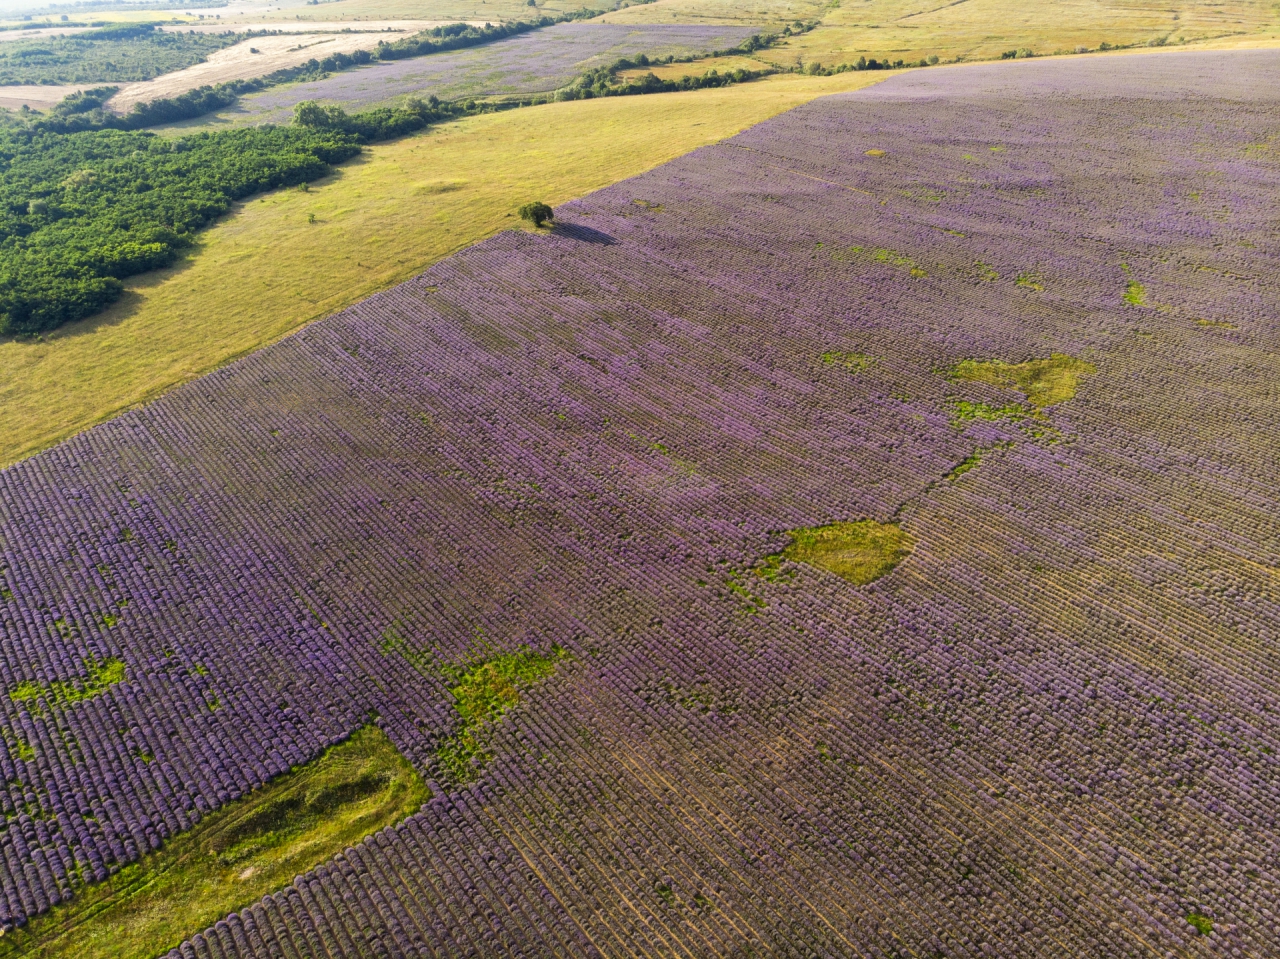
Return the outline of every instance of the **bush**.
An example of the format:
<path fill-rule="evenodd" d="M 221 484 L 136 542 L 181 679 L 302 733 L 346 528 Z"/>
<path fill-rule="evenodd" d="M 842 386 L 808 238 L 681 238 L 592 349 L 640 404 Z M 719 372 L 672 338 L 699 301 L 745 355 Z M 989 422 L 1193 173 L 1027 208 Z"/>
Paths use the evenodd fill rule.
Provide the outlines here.
<path fill-rule="evenodd" d="M 545 222 L 554 219 L 554 212 L 550 206 L 542 202 L 532 202 L 519 207 L 518 214 L 522 219 L 533 223 L 536 228 L 541 228 Z"/>

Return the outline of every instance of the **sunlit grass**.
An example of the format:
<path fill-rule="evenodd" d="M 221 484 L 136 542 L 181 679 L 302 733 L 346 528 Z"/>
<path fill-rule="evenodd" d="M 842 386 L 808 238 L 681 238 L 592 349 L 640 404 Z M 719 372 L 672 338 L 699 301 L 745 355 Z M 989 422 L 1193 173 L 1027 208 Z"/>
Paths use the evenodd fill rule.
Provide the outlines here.
<path fill-rule="evenodd" d="M 886 264 L 908 272 L 911 277 L 919 278 L 927 276 L 927 271 L 911 258 L 899 252 L 885 248 L 854 246 L 846 249 L 837 249 L 832 252 L 832 259 L 837 261 L 856 260 Z"/>
<path fill-rule="evenodd" d="M 822 354 L 821 359 L 826 364 L 839 367 L 848 371 L 855 372 L 864 370 L 875 362 L 874 358 L 868 355 L 849 351 L 829 351 Z"/>
<path fill-rule="evenodd" d="M 980 447 L 954 467 L 947 475 L 947 479 L 954 480 L 976 468 L 988 454 L 1000 450 L 1009 448 L 1014 444 L 1006 441 L 984 447 Z"/>
<path fill-rule="evenodd" d="M 28 681 L 17 684 L 9 692 L 10 700 L 16 703 L 26 704 L 33 715 L 45 716 L 49 710 L 68 706 L 94 698 L 124 679 L 126 670 L 125 665 L 121 660 L 113 658 L 98 660 L 91 657 L 83 661 L 88 675 L 82 680 L 70 680 L 39 683 Z"/>
<path fill-rule="evenodd" d="M 1145 288 L 1141 283 L 1135 280 L 1128 280 L 1126 287 L 1126 291 L 1123 297 L 1124 302 L 1130 305 L 1137 306 L 1141 306 L 1145 304 L 1146 293 Z"/>
<path fill-rule="evenodd" d="M 1195 912 L 1191 912 L 1187 917 L 1187 921 L 1202 935 L 1209 935 L 1213 929 L 1213 924 L 1212 920 L 1202 914 Z"/>
<path fill-rule="evenodd" d="M 778 555 L 785 559 L 821 568 L 857 585 L 865 585 L 885 575 L 892 570 L 910 553 L 913 543 L 911 537 L 895 523 L 880 524 L 871 519 L 789 531 L 793 541 Z"/>
<path fill-rule="evenodd" d="M 82 887 L 72 899 L 0 939 L 0 957 L 35 956 L 54 959 L 152 959 L 229 914 L 278 889 L 371 834 L 416 812 L 431 795 L 426 785 L 380 729 L 369 725 L 306 765 L 297 768 L 208 816 L 187 832 L 167 840 L 162 847 L 103 882 Z"/>
<path fill-rule="evenodd" d="M 974 421 L 999 422 L 1003 421 L 1016 422 L 1026 419 L 1032 414 L 1020 404 L 1011 404 L 1000 406 L 978 402 L 959 400 L 950 401 L 951 422 L 954 427 L 961 428 Z"/>
<path fill-rule="evenodd" d="M 1017 364 L 1011 364 L 996 360 L 964 360 L 952 370 L 952 379 L 981 382 L 1022 392 L 1032 406 L 1039 408 L 1049 407 L 1073 398 L 1083 377 L 1096 373 L 1096 367 L 1091 363 L 1065 354 L 1055 353 L 1048 358 L 1036 359 Z"/>

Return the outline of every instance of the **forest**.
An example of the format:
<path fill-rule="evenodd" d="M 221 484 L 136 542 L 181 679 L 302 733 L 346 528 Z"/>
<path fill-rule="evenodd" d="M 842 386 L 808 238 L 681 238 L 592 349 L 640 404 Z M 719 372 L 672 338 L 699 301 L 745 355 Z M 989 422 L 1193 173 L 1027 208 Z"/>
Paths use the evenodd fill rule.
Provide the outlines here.
<path fill-rule="evenodd" d="M 145 132 L 102 130 L 62 135 L 45 131 L 8 131 L 0 139 L 0 334 L 35 334 L 90 315 L 118 299 L 124 278 L 171 263 L 191 243 L 192 233 L 229 209 L 232 202 L 256 192 L 315 179 L 360 150 L 358 134 L 300 125 L 236 130 L 170 140 Z"/>
<path fill-rule="evenodd" d="M 12 41 L 0 47 L 0 84 L 45 84 L 120 83 L 146 80 L 202 62 L 209 54 L 243 40 L 244 34 L 161 31 L 156 23 L 110 25 L 80 33 Z"/>

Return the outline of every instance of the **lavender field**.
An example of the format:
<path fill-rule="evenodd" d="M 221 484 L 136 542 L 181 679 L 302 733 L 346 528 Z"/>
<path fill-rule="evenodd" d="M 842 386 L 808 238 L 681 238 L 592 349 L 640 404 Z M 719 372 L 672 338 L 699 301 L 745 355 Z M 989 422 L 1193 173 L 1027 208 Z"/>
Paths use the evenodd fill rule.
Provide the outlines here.
<path fill-rule="evenodd" d="M 202 817 L 375 721 L 433 792 L 421 811 L 182 944 L 171 956 L 1252 956 L 1280 955 L 1280 486 L 1278 401 L 1280 51 L 1037 60 L 923 71 L 809 105 L 558 210 L 555 231 L 504 233 L 389 291 L 0 474 L 1 920 L 9 930 L 186 830 Z M 513 676 L 499 712 L 476 713 L 459 691 L 497 661 Z M 884 543 L 891 560 L 840 571 L 862 555 L 830 529 Z"/>
<path fill-rule="evenodd" d="M 222 119 L 241 123 L 290 122 L 296 104 L 310 99 L 340 105 L 351 112 L 369 109 L 407 95 L 455 100 L 467 97 L 548 93 L 566 85 L 583 72 L 641 52 L 653 57 L 690 55 L 735 47 L 759 30 L 728 26 L 668 25 L 631 26 L 593 23 L 563 23 L 482 46 L 405 60 L 393 60 L 335 74 L 326 79 L 275 88 L 243 99 L 222 114 Z"/>

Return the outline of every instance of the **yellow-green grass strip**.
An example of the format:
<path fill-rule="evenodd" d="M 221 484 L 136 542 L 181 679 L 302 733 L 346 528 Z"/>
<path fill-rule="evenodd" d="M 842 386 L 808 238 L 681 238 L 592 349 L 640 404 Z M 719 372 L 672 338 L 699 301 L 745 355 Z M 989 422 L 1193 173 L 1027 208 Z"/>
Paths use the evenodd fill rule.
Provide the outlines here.
<path fill-rule="evenodd" d="M 428 787 L 380 729 L 367 725 L 316 759 L 277 778 L 244 797 L 206 816 L 192 829 L 165 842 L 162 847 L 102 882 L 81 887 L 72 899 L 0 939 L 0 957 L 33 956 L 52 959 L 153 959 L 234 911 L 242 909 L 374 833 L 415 813 L 430 796 Z"/>
<path fill-rule="evenodd" d="M 1030 404 L 1038 408 L 1049 407 L 1073 398 L 1083 377 L 1096 374 L 1096 367 L 1087 361 L 1064 354 L 1054 353 L 1050 357 L 1011 364 L 996 360 L 964 360 L 952 370 L 952 379 L 981 382 L 1022 392 Z"/>
<path fill-rule="evenodd" d="M 779 555 L 785 559 L 810 565 L 830 572 L 856 585 L 866 585 L 886 575 L 908 556 L 914 544 L 912 538 L 897 524 L 862 520 L 788 531 L 793 540 Z"/>
<path fill-rule="evenodd" d="M 869 71 L 825 78 L 782 75 L 731 87 L 672 94 L 573 101 L 474 117 L 371 149 L 307 191 L 283 190 L 246 203 L 199 238 L 197 250 L 180 265 L 130 280 L 125 298 L 100 316 L 62 329 L 35 342 L 0 341 L 0 466 L 20 459 L 422 271 L 435 262 L 498 231 L 519 226 L 514 210 L 534 199 L 555 205 L 634 175 L 824 94 L 859 89 L 887 76 Z"/>

